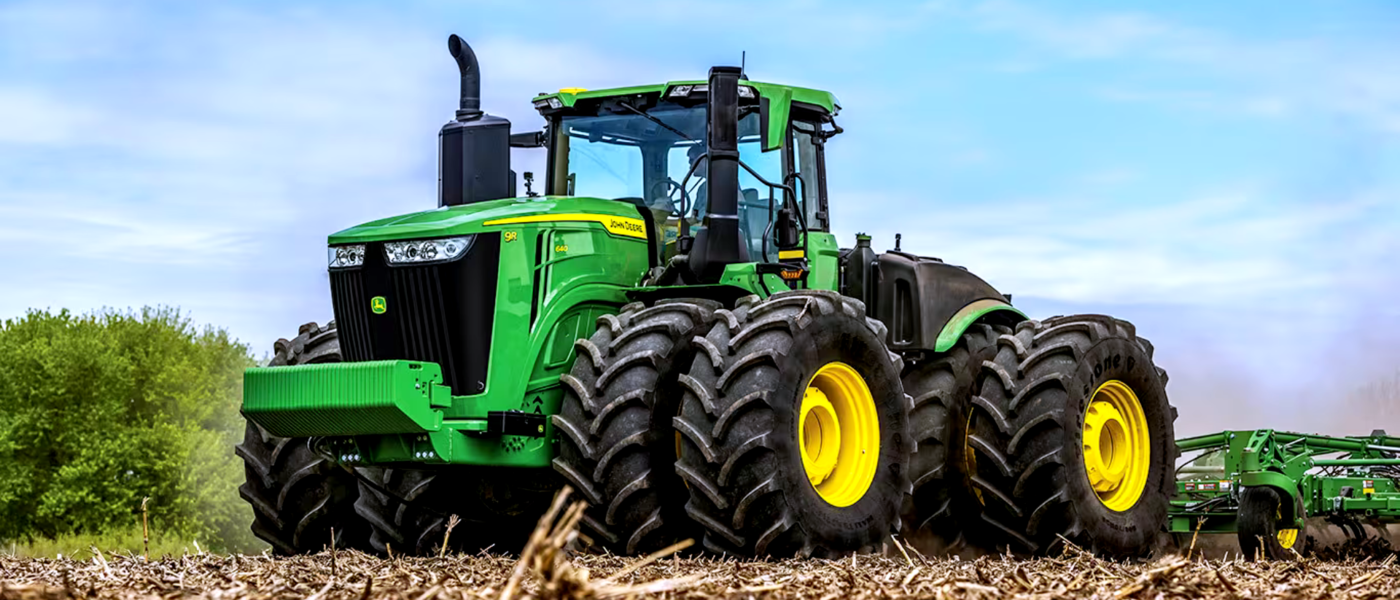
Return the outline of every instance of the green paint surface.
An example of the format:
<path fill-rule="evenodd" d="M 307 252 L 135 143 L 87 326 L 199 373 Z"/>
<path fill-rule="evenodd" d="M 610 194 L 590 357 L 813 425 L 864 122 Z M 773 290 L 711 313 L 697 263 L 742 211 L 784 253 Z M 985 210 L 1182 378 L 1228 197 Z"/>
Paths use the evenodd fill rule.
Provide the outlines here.
<path fill-rule="evenodd" d="M 681 80 L 658 84 L 591 90 L 574 93 L 564 91 L 532 97 L 532 103 L 557 97 L 564 106 L 572 107 L 579 100 L 643 94 L 665 94 L 673 87 L 683 85 L 706 85 L 708 80 Z M 740 80 L 739 84 L 753 87 L 761 96 L 776 97 L 789 96 L 791 100 L 820 107 L 829 113 L 836 113 L 840 107 L 839 100 L 830 92 L 808 88 L 763 82 Z"/>
<path fill-rule="evenodd" d="M 994 312 L 1003 311 L 1013 313 L 1023 319 L 1026 318 L 1026 314 L 1003 302 L 992 300 L 981 300 L 968 305 L 953 316 L 940 332 L 935 344 L 935 352 L 946 352 L 954 346 L 968 328 L 986 315 Z"/>
<path fill-rule="evenodd" d="M 347 363 L 336 363 L 250 369 L 245 372 L 243 413 L 274 435 L 285 437 L 339 436 L 370 432 L 381 433 L 406 433 L 427 431 L 439 428 L 443 417 L 433 406 L 445 404 L 451 391 L 443 386 L 440 366 L 432 363 L 397 360 Z"/>
<path fill-rule="evenodd" d="M 523 225 L 485 225 L 496 220 L 547 215 L 584 214 L 608 215 L 638 220 L 639 215 L 635 207 L 628 203 L 590 197 L 545 196 L 534 198 L 510 198 L 429 210 L 376 220 L 340 231 L 329 236 L 329 244 L 334 245 L 392 240 L 446 237 L 490 231 L 520 230 Z M 585 222 L 557 223 L 560 227 L 571 230 L 585 231 L 598 226 Z"/>
<path fill-rule="evenodd" d="M 1397 463 L 1382 448 L 1400 447 L 1400 438 L 1385 436 L 1337 437 L 1267 430 L 1223 431 L 1177 440 L 1177 448 L 1183 452 L 1209 451 L 1209 466 L 1189 463 L 1181 468 L 1210 469 L 1210 473 L 1183 470 L 1176 484 L 1176 498 L 1171 501 L 1169 526 L 1172 533 L 1191 534 L 1198 526 L 1203 533 L 1234 533 L 1238 523 L 1233 502 L 1242 488 L 1271 486 L 1287 499 L 1282 516 L 1295 527 L 1302 525 L 1301 516 L 1293 513 L 1294 499 L 1301 499 L 1304 512 L 1313 517 L 1336 512 L 1350 516 L 1387 523 L 1400 523 L 1400 489 L 1381 469 Z M 1341 468 L 1329 474 L 1315 469 L 1320 466 Z"/>

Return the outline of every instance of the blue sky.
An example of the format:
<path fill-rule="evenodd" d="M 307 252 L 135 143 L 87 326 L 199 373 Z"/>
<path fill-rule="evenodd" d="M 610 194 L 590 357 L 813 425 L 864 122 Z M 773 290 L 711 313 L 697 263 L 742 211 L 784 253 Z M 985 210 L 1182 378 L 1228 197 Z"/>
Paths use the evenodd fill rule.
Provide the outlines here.
<path fill-rule="evenodd" d="M 1016 298 L 1033 316 L 1096 311 L 1128 318 L 1157 343 L 1187 433 L 1225 426 L 1329 427 L 1317 418 L 1349 391 L 1400 366 L 1400 7 L 1388 2 L 1077 3 L 994 1 L 980 2 L 484 2 L 291 4 L 0 2 L 0 240 L 13 256 L 0 264 L 0 319 L 34 308 L 88 310 L 162 304 L 180 306 L 198 322 L 225 327 L 260 353 L 305 321 L 330 319 L 324 248 L 326 234 L 365 220 L 434 207 L 436 129 L 452 115 L 457 81 L 444 39 L 455 31 L 472 43 L 483 61 L 484 107 L 526 131 L 541 124 L 527 102 L 534 93 L 566 87 L 596 88 L 696 77 L 747 52 L 751 77 L 833 90 L 842 100 L 844 134 L 834 140 L 828 160 L 835 229 L 844 241 L 863 230 L 885 249 L 903 232 L 906 248 L 967 266 Z M 521 154 L 517 170 L 538 170 L 539 159 Z"/>

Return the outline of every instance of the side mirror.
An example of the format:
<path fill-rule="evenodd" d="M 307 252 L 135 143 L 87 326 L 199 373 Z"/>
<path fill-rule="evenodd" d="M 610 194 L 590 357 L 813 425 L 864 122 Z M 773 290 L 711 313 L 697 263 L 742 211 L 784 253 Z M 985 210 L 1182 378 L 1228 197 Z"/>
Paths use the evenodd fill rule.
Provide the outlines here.
<path fill-rule="evenodd" d="M 765 86 L 760 92 L 760 133 L 762 150 L 766 152 L 781 148 L 785 141 L 791 107 L 792 97 L 791 89 L 786 88 L 774 89 Z"/>
<path fill-rule="evenodd" d="M 798 247 L 800 243 L 800 234 L 792 209 L 784 207 L 778 211 L 775 226 L 777 239 L 776 243 L 779 250 L 784 250 Z"/>

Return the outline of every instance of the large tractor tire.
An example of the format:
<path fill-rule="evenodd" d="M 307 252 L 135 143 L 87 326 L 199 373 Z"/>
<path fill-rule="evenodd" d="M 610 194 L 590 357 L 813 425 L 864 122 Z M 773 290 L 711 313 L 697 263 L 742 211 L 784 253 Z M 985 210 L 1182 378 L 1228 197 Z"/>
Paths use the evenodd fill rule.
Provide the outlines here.
<path fill-rule="evenodd" d="M 900 385 L 901 359 L 885 347 L 885 326 L 866 317 L 861 302 L 826 291 L 781 292 L 762 302 L 753 296 L 739 302 L 734 311 L 716 311 L 716 322 L 706 337 L 694 340 L 698 350 L 689 372 L 679 379 L 684 392 L 681 414 L 673 420 L 682 440 L 677 470 L 688 486 L 687 514 L 704 528 L 703 547 L 712 552 L 740 556 L 833 556 L 881 549 L 886 539 L 900 528 L 900 509 L 911 489 L 907 472 L 914 443 L 909 431 L 910 400 Z"/>
<path fill-rule="evenodd" d="M 703 300 L 670 300 L 649 307 L 637 302 L 624 306 L 619 315 L 600 316 L 594 336 L 576 342 L 577 357 L 571 372 L 561 377 L 565 391 L 560 412 L 552 418 L 562 440 L 558 457 L 553 462 L 554 467 L 590 504 L 582 522 L 601 546 L 615 553 L 633 554 L 653 551 L 694 534 L 682 508 L 687 494 L 674 469 L 677 443 L 671 423 L 680 403 L 677 380 L 696 352 L 689 340 L 707 332 L 718 304 Z"/>
<path fill-rule="evenodd" d="M 973 400 L 968 438 L 969 470 L 986 538 L 1017 552 L 1043 553 L 1057 543 L 1059 536 L 1103 556 L 1144 557 L 1164 543 L 1169 499 L 1174 490 L 1173 466 L 1178 455 L 1174 439 L 1175 411 L 1167 401 L 1164 373 L 1152 363 L 1152 345 L 1137 337 L 1132 324 L 1105 316 L 1082 315 L 1021 322 L 1013 334 L 999 336 L 997 357 L 984 363 Z"/>
<path fill-rule="evenodd" d="M 552 478 L 510 469 L 446 467 L 432 470 L 395 468 L 362 469 L 359 497 L 354 509 L 371 527 L 369 548 L 382 555 L 435 555 L 441 551 L 446 536 L 448 552 L 475 552 L 488 549 L 497 552 L 518 552 L 523 548 L 539 517 L 544 513 L 557 486 Z M 460 520 L 448 537 L 447 528 L 452 514 Z"/>
<path fill-rule="evenodd" d="M 912 502 L 905 507 L 902 536 L 924 547 L 934 547 L 946 552 L 955 553 L 965 550 L 979 551 L 978 540 L 966 538 L 960 517 L 976 502 L 964 464 L 969 410 L 976 377 L 982 363 L 995 357 L 997 336 L 1012 332 L 1009 327 L 978 323 L 968 329 L 953 348 L 928 360 L 907 365 L 902 379 L 905 392 L 913 398 L 910 427 L 918 447 L 911 459 L 909 472 L 913 487 Z"/>
<path fill-rule="evenodd" d="M 365 548 L 367 532 L 364 522 L 356 517 L 353 506 L 357 496 L 357 484 L 353 475 L 315 451 L 312 438 L 282 438 L 271 435 L 250 420 L 246 426 L 245 440 L 234 449 L 244 462 L 246 479 L 238 493 L 254 508 L 254 521 L 251 528 L 256 536 L 272 545 L 274 552 L 287 555 L 314 552 L 330 545 L 333 529 L 337 548 Z M 297 338 L 277 340 L 270 367 L 340 361 L 339 343 L 333 323 L 323 327 L 310 323 L 302 326 Z"/>
<path fill-rule="evenodd" d="M 1305 549 L 1307 538 L 1305 509 L 1300 499 L 1295 501 L 1271 487 L 1247 487 L 1242 491 L 1237 514 L 1237 536 L 1242 556 L 1247 560 L 1265 559 L 1276 560 L 1295 560 Z M 1304 527 L 1300 529 L 1292 526 L 1290 515 L 1284 511 L 1284 502 L 1293 502 L 1296 513 L 1303 516 Z"/>

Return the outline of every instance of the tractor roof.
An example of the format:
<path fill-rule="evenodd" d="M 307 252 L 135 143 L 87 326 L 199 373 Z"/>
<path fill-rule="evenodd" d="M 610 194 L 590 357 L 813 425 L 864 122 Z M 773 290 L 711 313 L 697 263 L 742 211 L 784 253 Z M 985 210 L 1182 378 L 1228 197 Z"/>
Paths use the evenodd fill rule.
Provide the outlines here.
<path fill-rule="evenodd" d="M 580 88 L 565 88 L 556 93 L 542 94 L 533 98 L 532 102 L 539 108 L 548 108 L 550 99 L 556 99 L 563 107 L 572 107 L 578 100 L 630 95 L 657 93 L 665 97 L 671 88 L 678 86 L 700 86 L 709 84 L 704 80 L 683 80 L 658 84 L 594 90 L 587 90 Z M 740 80 L 740 84 L 754 87 L 762 96 L 774 96 L 789 90 L 793 101 L 817 107 L 832 115 L 839 111 L 840 105 L 835 95 L 829 92 L 807 88 L 744 80 Z"/>

